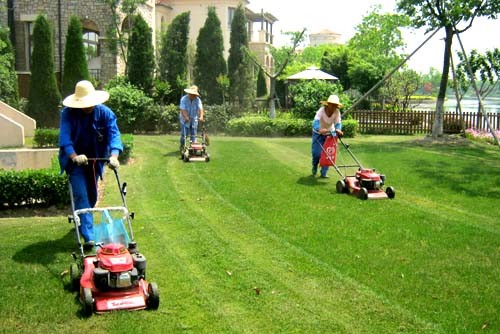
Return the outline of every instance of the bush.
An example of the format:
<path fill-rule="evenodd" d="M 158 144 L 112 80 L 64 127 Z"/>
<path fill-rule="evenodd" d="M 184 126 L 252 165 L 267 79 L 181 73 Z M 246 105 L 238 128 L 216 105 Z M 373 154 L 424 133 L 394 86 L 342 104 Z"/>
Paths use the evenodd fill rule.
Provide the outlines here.
<path fill-rule="evenodd" d="M 320 106 L 320 101 L 325 100 L 332 94 L 338 94 L 341 101 L 346 107 L 349 102 L 349 98 L 345 95 L 339 94 L 342 92 L 342 88 L 340 84 L 335 84 L 327 82 L 323 80 L 308 80 L 291 85 L 289 89 L 293 100 L 293 110 L 296 112 L 301 114 L 303 118 L 312 119 Z"/>
<path fill-rule="evenodd" d="M 45 129 L 35 129 L 35 132 L 33 140 L 33 146 L 37 148 L 48 147 L 52 148 L 57 147 L 55 148 L 59 147 L 59 129 L 49 128 Z"/>
<path fill-rule="evenodd" d="M 342 130 L 344 134 L 344 137 L 352 138 L 358 135 L 359 129 L 359 123 L 357 120 L 353 119 L 347 119 L 342 121 Z"/>
<path fill-rule="evenodd" d="M 162 108 L 162 113 L 160 117 L 159 127 L 161 132 L 170 132 L 174 131 L 179 130 L 180 125 L 179 124 L 179 113 L 180 111 L 178 106 L 174 104 L 169 104 Z"/>
<path fill-rule="evenodd" d="M 227 103 L 220 105 L 213 105 L 205 107 L 205 117 L 206 127 L 207 131 L 214 133 L 226 131 L 227 124 L 231 118 L 231 115 L 233 115 L 233 111 L 231 105 Z"/>
<path fill-rule="evenodd" d="M 233 119 L 228 122 L 227 131 L 230 135 L 241 136 L 308 136 L 311 132 L 311 122 L 303 119 L 286 119 L 282 118 L 272 119 L 266 116 L 244 116 L 244 117 Z"/>
<path fill-rule="evenodd" d="M 443 120 L 443 132 L 449 134 L 453 134 L 460 133 L 464 127 L 464 122 L 461 120 L 455 117 L 445 116 Z"/>
<path fill-rule="evenodd" d="M 489 132 L 485 130 L 480 130 L 473 128 L 469 128 L 465 130 L 465 137 L 471 140 L 472 140 L 485 143 L 494 144 L 495 144 L 495 140 L 491 132 Z M 496 130 L 495 135 L 498 139 L 500 136 L 500 130 Z"/>
<path fill-rule="evenodd" d="M 119 162 L 122 164 L 126 164 L 130 158 L 131 158 L 134 144 L 134 140 L 133 135 L 129 134 L 122 134 L 121 137 L 122 142 L 123 146 L 123 151 L 120 155 L 119 158 Z"/>
<path fill-rule="evenodd" d="M 144 92 L 138 89 L 132 85 L 124 82 L 118 79 L 118 83 L 114 82 L 106 87 L 112 87 L 108 89 L 110 96 L 107 104 L 117 116 L 117 122 L 121 132 L 130 133 L 143 130 L 140 126 L 143 126 L 148 116 L 148 110 L 154 110 L 151 109 L 153 102 L 152 98 L 146 96 Z"/>
<path fill-rule="evenodd" d="M 60 207 L 69 204 L 69 195 L 67 179 L 65 175 L 60 174 L 59 170 L 55 168 L 49 169 L 32 170 L 14 171 L 0 171 L 0 183 L 2 186 L 0 189 L 0 205 L 4 208 L 8 208 L 24 206 L 39 206 L 46 207 L 54 205 Z"/>

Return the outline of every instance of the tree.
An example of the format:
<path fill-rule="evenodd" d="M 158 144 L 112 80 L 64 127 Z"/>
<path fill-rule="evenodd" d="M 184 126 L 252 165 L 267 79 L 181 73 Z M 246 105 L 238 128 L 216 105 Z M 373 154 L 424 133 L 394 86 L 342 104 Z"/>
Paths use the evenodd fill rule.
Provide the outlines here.
<path fill-rule="evenodd" d="M 155 67 L 154 54 L 154 50 L 152 42 L 152 30 L 139 13 L 134 17 L 131 35 L 129 39 L 128 64 L 127 71 L 127 76 L 130 83 L 136 87 L 143 90 L 147 95 L 151 95 L 154 82 L 154 71 Z"/>
<path fill-rule="evenodd" d="M 412 20 L 412 25 L 416 28 L 427 27 L 429 31 L 443 28 L 445 32 L 443 64 L 442 73 L 436 106 L 435 116 L 431 135 L 435 138 L 443 134 L 443 107 L 447 89 L 450 65 L 451 48 L 454 35 L 459 34 L 469 29 L 477 17 L 485 17 L 495 19 L 500 10 L 500 4 L 499 0 L 467 1 L 450 0 L 432 1 L 408 0 L 398 0 L 397 6 L 399 11 L 408 15 Z M 459 25 L 464 27 L 458 28 Z"/>
<path fill-rule="evenodd" d="M 405 15 L 393 14 L 379 14 L 380 6 L 374 6 L 369 14 L 363 18 L 362 22 L 355 27 L 356 33 L 348 42 L 348 47 L 356 52 L 357 56 L 355 60 L 351 59 L 351 63 L 356 62 L 348 69 L 349 83 L 363 94 L 367 92 L 379 82 L 382 78 L 399 64 L 403 57 L 397 51 L 405 46 L 400 28 L 408 26 L 410 22 L 409 18 Z M 363 69 L 367 71 L 366 75 L 362 74 Z M 363 76 L 367 76 L 368 80 L 363 79 Z"/>
<path fill-rule="evenodd" d="M 15 58 L 13 48 L 9 36 L 9 31 L 0 26 L 0 99 L 14 108 L 19 108 L 19 100 L 18 83 L 17 74 L 15 70 Z"/>
<path fill-rule="evenodd" d="M 493 51 L 487 50 L 484 54 L 480 54 L 477 50 L 472 50 L 467 57 L 468 62 L 470 65 L 471 73 L 467 69 L 467 64 L 464 53 L 459 52 L 458 54 L 460 62 L 457 66 L 457 78 L 461 88 L 461 95 L 463 95 L 467 92 L 471 85 L 471 75 L 473 75 L 478 85 L 478 91 L 481 98 L 484 99 L 495 90 L 500 79 L 500 50 L 496 47 Z"/>
<path fill-rule="evenodd" d="M 264 72 L 262 68 L 259 68 L 257 80 L 257 92 L 256 96 L 259 97 L 266 96 L 267 94 L 267 87 L 266 80 Z"/>
<path fill-rule="evenodd" d="M 415 93 L 420 85 L 421 77 L 415 70 L 403 70 L 394 73 L 393 75 L 386 80 L 380 91 L 381 96 L 389 102 L 394 111 L 406 111 L 409 109 L 411 96 Z M 383 105 L 381 109 L 385 109 Z"/>
<path fill-rule="evenodd" d="M 62 96 L 67 96 L 73 93 L 76 83 L 82 80 L 89 80 L 89 76 L 85 51 L 83 43 L 82 25 L 80 19 L 76 16 L 71 16 L 66 37 L 66 42 L 64 58 L 64 64 L 61 88 Z"/>
<path fill-rule="evenodd" d="M 125 63 L 125 74 L 127 71 L 127 58 L 128 60 L 127 49 L 128 41 L 126 31 L 122 31 L 121 27 L 122 25 L 122 12 L 126 17 L 128 21 L 127 27 L 128 25 L 129 29 L 132 25 L 132 17 L 140 4 L 145 4 L 148 0 L 99 0 L 105 3 L 110 7 L 112 25 L 107 29 L 106 34 L 108 38 L 110 51 L 115 54 L 119 54 Z"/>
<path fill-rule="evenodd" d="M 252 78 L 252 70 L 249 53 L 248 52 L 248 43 L 247 22 L 243 6 L 240 4 L 235 11 L 233 19 L 231 23 L 230 42 L 230 46 L 228 60 L 228 75 L 230 83 L 229 90 L 230 98 L 238 102 L 240 106 L 247 106 L 253 98 L 254 86 Z"/>
<path fill-rule="evenodd" d="M 200 30 L 197 40 L 196 52 L 194 66 L 194 78 L 199 87 L 205 103 L 210 104 L 221 104 L 223 101 L 223 90 L 217 81 L 217 77 L 227 75 L 227 65 L 224 56 L 224 45 L 221 24 L 214 7 L 208 7 L 208 15 L 204 25 Z"/>
<path fill-rule="evenodd" d="M 187 85 L 187 52 L 189 28 L 190 16 L 190 12 L 184 12 L 175 17 L 165 33 L 162 37 L 159 65 L 159 75 L 160 79 L 167 82 L 170 86 L 172 90 L 167 99 L 171 103 L 176 103 L 180 97 L 179 94 Z"/>
<path fill-rule="evenodd" d="M 321 60 L 321 70 L 322 70 L 337 77 L 340 83 L 344 88 L 345 90 L 349 90 L 351 87 L 351 81 L 349 77 L 348 72 L 349 66 L 353 58 L 356 57 L 356 51 L 355 51 L 344 45 L 337 45 L 332 49 L 325 52 Z"/>
<path fill-rule="evenodd" d="M 426 95 L 430 95 L 434 96 L 438 94 L 438 89 L 441 77 L 441 73 L 435 68 L 431 67 L 428 72 L 427 74 L 423 74 L 422 76 L 423 90 L 423 94 Z"/>
<path fill-rule="evenodd" d="M 284 48 L 280 58 L 275 60 L 275 62 L 277 69 L 274 73 L 270 73 L 266 71 L 262 65 L 253 57 L 251 58 L 255 63 L 270 79 L 270 85 L 268 101 L 269 103 L 269 114 L 271 119 L 276 117 L 275 107 L 275 103 L 277 98 L 276 89 L 276 85 L 277 79 L 284 71 L 287 66 L 292 58 L 295 54 L 295 50 L 297 47 L 303 40 L 306 29 L 305 28 L 300 32 L 292 32 L 288 34 L 292 36 L 292 46 L 290 47 Z"/>
<path fill-rule="evenodd" d="M 33 34 L 33 48 L 31 60 L 31 73 L 29 95 L 27 109 L 27 114 L 36 120 L 38 126 L 43 128 L 59 126 L 59 107 L 61 100 L 61 96 L 57 86 L 56 76 L 54 70 L 54 62 L 52 30 L 50 24 L 43 15 L 39 15 L 35 20 Z"/>

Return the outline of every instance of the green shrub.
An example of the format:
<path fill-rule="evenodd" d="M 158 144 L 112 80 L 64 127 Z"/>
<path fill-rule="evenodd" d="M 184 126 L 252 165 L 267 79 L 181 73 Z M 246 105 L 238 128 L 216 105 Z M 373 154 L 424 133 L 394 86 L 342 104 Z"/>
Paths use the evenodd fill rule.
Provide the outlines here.
<path fill-rule="evenodd" d="M 178 106 L 174 104 L 170 104 L 162 107 L 162 112 L 159 123 L 160 129 L 158 129 L 162 132 L 167 132 L 178 131 L 180 126 L 179 123 L 179 113 L 180 111 Z"/>
<path fill-rule="evenodd" d="M 346 108 L 350 104 L 348 96 L 341 94 L 342 90 L 342 85 L 330 83 L 323 80 L 309 80 L 297 83 L 290 86 L 289 90 L 293 100 L 293 110 L 298 113 L 302 114 L 305 119 L 312 119 L 317 111 L 321 106 L 320 101 L 326 100 L 331 94 L 338 94 L 341 101 Z"/>
<path fill-rule="evenodd" d="M 131 158 L 134 144 L 134 138 L 132 134 L 122 134 L 121 137 L 122 142 L 123 146 L 123 151 L 120 155 L 119 158 L 119 162 L 122 164 L 126 164 L 130 158 Z"/>
<path fill-rule="evenodd" d="M 35 129 L 35 132 L 33 140 L 33 146 L 37 148 L 48 147 L 52 148 L 57 147 L 59 147 L 59 129 L 51 128 L 47 128 L 43 129 Z"/>
<path fill-rule="evenodd" d="M 29 170 L 17 171 L 0 171 L 0 183 L 2 186 L 0 189 L 0 205 L 5 208 L 10 208 L 24 206 L 37 206 L 46 207 L 54 205 L 60 207 L 69 204 L 69 194 L 67 180 L 67 176 L 60 174 L 58 169 L 50 168 L 52 169 Z"/>
<path fill-rule="evenodd" d="M 214 133 L 226 131 L 227 124 L 232 117 L 233 114 L 231 105 L 227 103 L 220 105 L 213 105 L 205 107 L 205 116 L 204 118 L 206 123 L 206 127 L 207 131 Z"/>
<path fill-rule="evenodd" d="M 352 138 L 358 135 L 359 131 L 359 123 L 357 120 L 353 119 L 347 119 L 342 121 L 342 130 L 344 134 L 344 137 Z"/>
<path fill-rule="evenodd" d="M 117 122 L 121 132 L 127 133 L 131 133 L 142 130 L 140 126 L 143 125 L 147 116 L 147 110 L 150 110 L 153 102 L 152 98 L 146 96 L 144 92 L 130 84 L 119 81 L 117 85 L 111 87 L 108 91 L 110 95 L 110 99 L 108 100 L 107 104 L 117 116 Z M 115 81 L 111 84 L 114 85 Z"/>
<path fill-rule="evenodd" d="M 300 119 L 290 119 L 280 118 L 272 119 L 266 116 L 244 116 L 244 117 L 233 119 L 228 122 L 227 131 L 230 135 L 241 136 L 308 136 L 311 132 L 311 121 Z"/>

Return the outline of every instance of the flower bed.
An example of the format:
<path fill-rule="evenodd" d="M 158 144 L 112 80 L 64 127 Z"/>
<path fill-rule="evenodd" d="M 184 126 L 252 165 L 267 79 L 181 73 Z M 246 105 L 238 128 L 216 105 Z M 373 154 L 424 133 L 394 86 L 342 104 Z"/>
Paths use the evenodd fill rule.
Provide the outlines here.
<path fill-rule="evenodd" d="M 465 134 L 466 138 L 470 138 L 469 139 L 487 143 L 494 144 L 494 139 L 492 133 L 488 131 L 475 129 L 476 128 L 469 128 L 465 130 Z M 500 130 L 496 130 L 495 134 L 498 139 L 500 136 Z"/>

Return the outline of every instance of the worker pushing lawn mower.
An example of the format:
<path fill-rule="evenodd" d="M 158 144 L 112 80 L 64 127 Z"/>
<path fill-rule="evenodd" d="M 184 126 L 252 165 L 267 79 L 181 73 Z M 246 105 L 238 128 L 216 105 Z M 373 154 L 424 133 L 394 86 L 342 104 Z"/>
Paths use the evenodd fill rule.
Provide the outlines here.
<path fill-rule="evenodd" d="M 182 97 L 180 101 L 180 125 L 181 129 L 180 148 L 181 159 L 185 162 L 196 161 L 210 161 L 210 157 L 207 151 L 207 147 L 209 144 L 203 119 L 204 111 L 202 103 L 197 86 L 192 86 L 183 90 L 188 93 Z M 202 123 L 202 130 L 201 141 L 198 141 L 199 135 L 197 137 L 198 123 Z"/>
<path fill-rule="evenodd" d="M 344 143 L 342 139 L 343 133 L 341 129 L 341 115 L 339 109 L 343 107 L 337 95 L 331 95 L 327 101 L 320 101 L 324 106 L 320 108 L 316 114 L 313 123 L 312 166 L 312 174 L 316 176 L 318 163 L 321 167 L 320 177 L 328 179 L 327 172 L 331 165 L 338 172 L 342 179 L 337 182 L 336 187 L 337 192 L 354 194 L 363 199 L 388 198 L 393 199 L 395 196 L 395 191 L 393 187 L 388 187 L 384 193 L 383 187 L 385 182 L 385 176 L 380 174 L 376 173 L 374 169 L 364 168 L 359 161 L 350 150 L 349 145 Z M 336 160 L 338 151 L 338 141 L 340 141 L 344 148 L 350 155 L 355 163 L 348 165 L 340 165 L 336 164 Z M 342 172 L 340 168 L 354 168 L 358 168 L 354 174 L 349 176 Z"/>
<path fill-rule="evenodd" d="M 72 213 L 68 220 L 74 223 L 79 255 L 72 254 L 75 261 L 70 266 L 71 287 L 75 290 L 79 290 L 79 299 L 83 306 L 83 313 L 90 316 L 93 312 L 100 313 L 117 310 L 123 310 L 158 309 L 160 300 L 158 287 L 156 283 L 146 281 L 146 259 L 138 250 L 133 234 L 131 223 L 133 214 L 128 211 L 125 198 L 126 194 L 126 183 L 121 184 L 116 168 L 114 172 L 123 204 L 122 206 L 95 208 L 75 209 L 72 186 L 69 185 Z M 96 251 L 89 254 L 85 253 L 79 230 L 81 214 L 101 214 L 101 223 L 94 223 L 95 243 Z M 96 159 L 87 159 L 91 162 Z"/>

